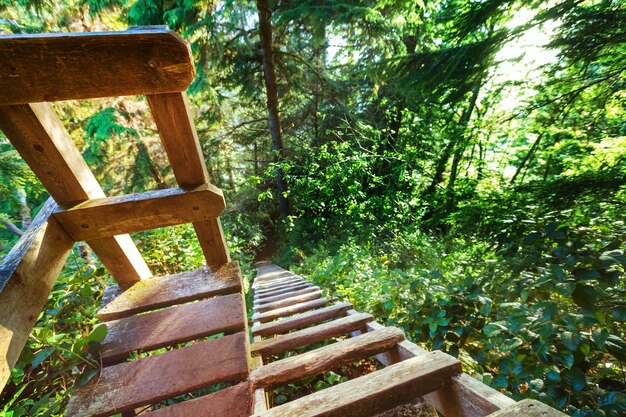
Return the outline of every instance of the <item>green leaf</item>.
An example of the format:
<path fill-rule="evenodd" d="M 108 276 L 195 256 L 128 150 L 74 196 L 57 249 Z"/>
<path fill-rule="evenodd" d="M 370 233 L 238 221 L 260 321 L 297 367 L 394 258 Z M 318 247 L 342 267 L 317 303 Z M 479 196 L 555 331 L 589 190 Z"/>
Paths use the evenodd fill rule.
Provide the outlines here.
<path fill-rule="evenodd" d="M 495 322 L 487 325 L 483 327 L 483 331 L 488 337 L 492 337 L 497 335 L 504 331 L 509 330 L 502 323 L 504 322 Z"/>
<path fill-rule="evenodd" d="M 574 351 L 576 350 L 580 342 L 580 334 L 577 332 L 570 332 L 566 331 L 561 334 L 561 340 L 563 343 L 569 350 Z"/>
<path fill-rule="evenodd" d="M 103 343 L 102 342 L 105 338 L 107 334 L 107 328 L 106 324 L 101 324 L 94 328 L 94 329 L 89 335 L 86 340 L 89 342 Z"/>
<path fill-rule="evenodd" d="M 47 348 L 40 351 L 36 354 L 35 355 L 31 363 L 32 368 L 36 368 L 53 353 L 56 349 L 53 347 L 49 348 Z"/>

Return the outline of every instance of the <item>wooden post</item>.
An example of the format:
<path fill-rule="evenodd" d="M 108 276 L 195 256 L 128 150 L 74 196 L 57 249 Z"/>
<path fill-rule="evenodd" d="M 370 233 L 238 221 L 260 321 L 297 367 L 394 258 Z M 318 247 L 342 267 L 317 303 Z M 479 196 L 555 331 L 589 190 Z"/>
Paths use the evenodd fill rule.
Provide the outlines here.
<path fill-rule="evenodd" d="M 192 118 L 186 94 L 182 93 L 172 93 L 148 95 L 147 99 L 164 148 L 167 154 L 177 181 L 180 187 L 186 189 L 195 187 L 202 184 L 209 183 L 209 179 L 196 131 Z M 230 261 L 229 255 L 219 218 L 193 224 L 208 265 L 213 266 L 220 266 Z"/>
<path fill-rule="evenodd" d="M 31 225 L 6 257 L 0 267 L 0 392 L 4 387 L 6 382 L 46 301 L 54 283 L 65 262 L 74 242 L 54 218 L 50 217 L 56 206 L 53 200 L 49 199 Z"/>
<path fill-rule="evenodd" d="M 0 106 L 0 128 L 5 134 L 46 188 L 52 197 L 60 206 L 65 207 L 91 199 L 105 197 L 104 193 L 93 174 L 82 157 L 59 118 L 49 103 L 30 103 L 32 104 Z M 129 235 L 121 235 L 93 240 L 87 242 L 117 282 L 121 285 L 128 285 L 151 276 L 149 269 Z"/>

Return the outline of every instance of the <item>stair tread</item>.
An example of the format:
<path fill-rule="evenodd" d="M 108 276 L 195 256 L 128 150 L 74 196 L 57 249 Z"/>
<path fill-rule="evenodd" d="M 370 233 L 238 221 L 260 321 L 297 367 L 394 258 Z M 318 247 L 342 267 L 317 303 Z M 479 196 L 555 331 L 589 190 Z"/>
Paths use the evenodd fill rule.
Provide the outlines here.
<path fill-rule="evenodd" d="M 280 300 L 261 303 L 255 304 L 254 311 L 259 313 L 293 305 L 301 302 L 310 301 L 316 299 L 321 298 L 322 291 L 318 289 L 317 291 L 301 294 L 296 295 Z"/>
<path fill-rule="evenodd" d="M 307 282 L 300 278 L 291 278 L 291 279 L 283 281 L 276 283 L 257 286 L 254 287 L 255 293 L 262 294 L 270 292 L 287 288 L 293 286 L 301 285 Z"/>
<path fill-rule="evenodd" d="M 266 296 L 255 296 L 254 301 L 259 304 L 277 301 L 288 298 L 298 295 L 305 294 L 311 292 L 319 291 L 321 288 L 314 286 L 309 286 L 302 289 L 288 292 L 282 294 Z"/>
<path fill-rule="evenodd" d="M 261 292 L 255 291 L 255 298 L 259 298 L 272 296 L 279 295 L 293 291 L 314 287 L 312 284 L 306 282 L 302 282 L 297 284 L 282 288 L 265 292 Z"/>
<path fill-rule="evenodd" d="M 141 414 L 142 417 L 187 417 L 191 416 L 196 417 L 246 417 L 250 415 L 251 400 L 247 381 L 221 390 L 217 392 L 179 403 L 156 410 Z"/>
<path fill-rule="evenodd" d="M 252 334 L 255 336 L 267 336 L 285 333 L 292 330 L 304 327 L 309 325 L 314 324 L 339 316 L 348 310 L 352 308 L 352 304 L 345 302 L 333 304 L 333 305 L 315 310 L 302 313 L 292 317 L 287 317 L 273 322 L 252 326 Z"/>
<path fill-rule="evenodd" d="M 101 321 L 123 318 L 138 313 L 218 295 L 236 293 L 241 291 L 241 283 L 239 269 L 237 262 L 229 262 L 214 272 L 210 268 L 206 267 L 191 271 L 166 276 L 150 278 L 139 282 L 124 290 L 118 286 L 113 286 L 106 289 L 102 301 L 102 305 L 97 315 Z"/>
<path fill-rule="evenodd" d="M 103 368 L 99 376 L 86 385 L 75 389 L 66 409 L 66 416 L 80 416 L 101 417 L 131 410 L 222 382 L 239 382 L 245 379 L 248 371 L 246 347 L 247 334 L 243 331 L 233 335 L 202 342 L 156 355 L 108 367 Z"/>
<path fill-rule="evenodd" d="M 461 363 L 453 357 L 440 352 L 432 352 L 427 354 L 398 363 L 377 371 L 311 394 L 255 415 L 255 417 L 305 417 L 328 416 L 346 416 L 363 417 L 386 411 L 396 406 L 410 402 L 449 383 L 452 377 L 461 372 Z"/>
<path fill-rule="evenodd" d="M 254 387 L 270 388 L 283 385 L 339 367 L 349 362 L 366 358 L 390 349 L 405 338 L 404 334 L 400 329 L 391 327 L 370 332 L 307 352 L 270 363 L 254 370 L 250 373 L 249 378 Z"/>
<path fill-rule="evenodd" d="M 106 323 L 107 327 L 107 335 L 102 344 L 100 353 L 104 363 L 109 364 L 124 360 L 131 351 L 148 351 L 224 332 L 231 333 L 244 330 L 245 322 L 244 309 L 241 294 L 231 294 L 165 309 L 115 320 Z"/>
<path fill-rule="evenodd" d="M 252 354 L 265 356 L 278 354 L 310 344 L 320 342 L 335 337 L 342 336 L 360 328 L 369 321 L 374 320 L 370 314 L 363 313 L 359 313 L 350 316 L 344 317 L 322 324 L 275 337 L 273 338 L 256 342 L 251 346 Z"/>
<path fill-rule="evenodd" d="M 299 303 L 262 313 L 255 313 L 252 317 L 253 320 L 258 321 L 262 323 L 270 321 L 278 318 L 287 316 L 322 307 L 331 301 L 325 298 L 320 298 L 313 300 Z"/>

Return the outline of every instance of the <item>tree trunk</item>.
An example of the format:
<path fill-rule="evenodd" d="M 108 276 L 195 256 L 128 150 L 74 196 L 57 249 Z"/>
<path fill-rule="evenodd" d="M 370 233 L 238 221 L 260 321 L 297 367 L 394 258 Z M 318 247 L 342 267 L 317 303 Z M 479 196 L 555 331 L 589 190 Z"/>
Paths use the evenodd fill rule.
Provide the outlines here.
<path fill-rule="evenodd" d="M 20 237 L 23 235 L 23 231 L 16 226 L 16 225 L 6 218 L 4 217 L 0 217 L 0 223 L 1 223 L 11 232 Z"/>
<path fill-rule="evenodd" d="M 521 162 L 519 166 L 509 183 L 509 186 L 512 186 L 525 166 L 534 155 L 540 143 L 543 136 L 543 133 L 539 135 Z"/>
<path fill-rule="evenodd" d="M 22 188 L 18 188 L 17 191 L 18 200 L 20 205 L 20 208 L 22 228 L 24 230 L 28 229 L 28 228 L 32 222 L 32 218 L 31 209 L 28 207 L 26 193 Z"/>
<path fill-rule="evenodd" d="M 284 156 L 283 154 L 284 150 L 281 126 L 278 109 L 278 89 L 275 68 L 273 60 L 272 29 L 270 20 L 271 18 L 271 12 L 268 0 L 257 0 L 257 5 L 259 20 L 259 33 L 261 44 L 261 53 L 265 82 L 266 91 L 269 128 L 272 140 L 272 147 L 274 160 L 277 165 L 275 172 L 275 179 L 277 196 L 279 203 L 281 217 L 286 217 L 289 213 L 289 203 L 287 199 L 287 187 L 284 178 L 284 173 L 280 165 Z"/>

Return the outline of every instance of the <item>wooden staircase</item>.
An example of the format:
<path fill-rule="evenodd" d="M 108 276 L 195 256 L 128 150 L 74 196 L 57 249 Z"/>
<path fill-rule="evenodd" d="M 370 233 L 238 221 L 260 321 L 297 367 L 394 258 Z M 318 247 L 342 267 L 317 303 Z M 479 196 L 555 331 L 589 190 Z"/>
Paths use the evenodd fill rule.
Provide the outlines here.
<path fill-rule="evenodd" d="M 406 340 L 401 330 L 376 323 L 371 315 L 355 311 L 350 303 L 323 298 L 321 289 L 307 282 L 300 277 L 272 264 L 262 262 L 257 264 L 257 276 L 254 283 L 254 312 L 251 330 L 254 339 L 251 349 L 254 359 L 249 381 L 254 391 L 254 417 L 371 416 L 422 399 L 444 416 L 530 416 L 557 417 L 563 414 L 537 401 L 527 400 L 518 403 L 463 373 L 458 359 L 438 351 L 428 352 Z M 266 396 L 268 390 L 332 370 L 349 363 L 374 356 L 385 368 L 302 397 L 285 404 L 268 409 Z M 271 362 L 267 358 L 337 338 L 334 343 Z"/>
<path fill-rule="evenodd" d="M 75 386 L 66 411 L 66 416 L 147 416 L 151 417 L 326 416 L 368 416 L 422 398 L 444 416 L 553 416 L 563 415 L 537 402 L 516 402 L 462 373 L 460 361 L 440 352 L 427 352 L 405 340 L 402 330 L 377 324 L 370 315 L 356 312 L 349 303 L 323 298 L 321 289 L 272 264 L 260 263 L 254 286 L 254 313 L 250 339 L 241 274 L 237 263 L 230 260 L 219 218 L 225 207 L 222 191 L 210 184 L 185 92 L 195 75 L 189 44 L 163 26 L 104 33 L 0 36 L 0 81 L 0 128 L 52 195 L 22 237 L 0 266 L 0 389 L 6 382 L 61 270 L 75 241 L 87 241 L 118 284 L 106 289 L 98 315 L 109 331 L 100 349 L 101 373 L 83 386 Z M 178 187 L 107 198 L 49 101 L 145 94 Z M 208 267 L 169 276 L 154 277 L 128 233 L 192 222 Z M 267 391 L 372 356 L 385 368 L 276 407 L 268 408 Z M 302 348 L 307 351 L 271 362 L 271 357 Z M 310 345 L 333 339 L 338 341 L 313 350 Z"/>

